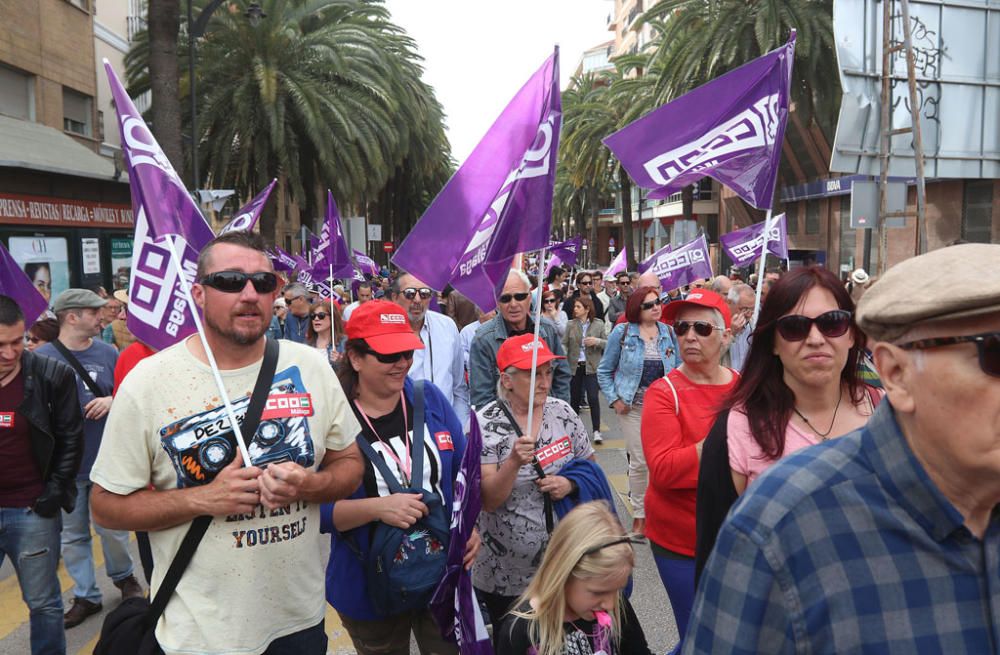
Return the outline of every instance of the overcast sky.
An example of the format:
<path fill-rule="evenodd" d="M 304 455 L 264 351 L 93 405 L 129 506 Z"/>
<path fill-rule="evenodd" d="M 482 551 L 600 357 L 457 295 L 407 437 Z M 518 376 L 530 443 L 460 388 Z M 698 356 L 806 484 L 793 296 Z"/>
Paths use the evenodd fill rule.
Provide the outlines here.
<path fill-rule="evenodd" d="M 434 89 L 445 110 L 448 135 L 455 160 L 461 164 L 511 98 L 551 53 L 554 46 L 559 44 L 562 88 L 576 69 L 583 51 L 613 38 L 614 34 L 607 30 L 607 17 L 613 10 L 614 0 L 385 0 L 394 22 L 405 29 L 417 42 L 420 55 L 424 58 L 424 78 Z"/>

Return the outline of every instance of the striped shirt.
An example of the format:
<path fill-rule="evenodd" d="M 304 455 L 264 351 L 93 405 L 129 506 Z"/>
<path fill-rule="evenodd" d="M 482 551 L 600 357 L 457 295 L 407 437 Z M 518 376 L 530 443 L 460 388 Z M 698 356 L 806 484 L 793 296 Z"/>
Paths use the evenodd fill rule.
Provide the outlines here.
<path fill-rule="evenodd" d="M 788 456 L 760 477 L 727 518 L 701 580 L 682 653 L 879 653 L 997 653 L 1000 640 L 1000 513 L 995 511 L 982 541 L 965 528 L 962 515 L 934 484 L 907 444 L 888 401 L 882 403 L 864 429 Z"/>

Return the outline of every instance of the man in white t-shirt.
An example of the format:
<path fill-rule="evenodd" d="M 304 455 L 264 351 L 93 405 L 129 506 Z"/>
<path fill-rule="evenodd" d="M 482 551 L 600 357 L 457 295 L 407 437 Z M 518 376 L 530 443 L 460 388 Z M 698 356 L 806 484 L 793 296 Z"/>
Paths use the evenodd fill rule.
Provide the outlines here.
<path fill-rule="evenodd" d="M 329 365 L 312 348 L 282 339 L 269 397 L 257 433 L 245 438 L 253 465 L 245 466 L 231 437 L 230 425 L 199 337 L 193 336 L 139 363 L 118 389 L 91 478 L 94 521 L 109 528 L 148 531 L 155 564 L 151 587 L 154 596 L 194 517 L 207 514 L 215 517 L 157 625 L 156 637 L 164 653 L 326 654 L 323 543 L 319 530 L 320 503 L 347 497 L 360 483 L 364 467 L 354 439 L 361 430 Z M 262 361 L 277 281 L 259 235 L 232 231 L 211 241 L 201 253 L 193 296 L 203 313 L 206 335 L 237 417 L 245 413 Z"/>
<path fill-rule="evenodd" d="M 360 283 L 357 290 L 357 300 L 347 305 L 343 311 L 343 320 L 345 323 L 349 320 L 352 313 L 359 305 L 364 303 L 373 299 L 373 294 L 372 283 L 366 281 Z"/>

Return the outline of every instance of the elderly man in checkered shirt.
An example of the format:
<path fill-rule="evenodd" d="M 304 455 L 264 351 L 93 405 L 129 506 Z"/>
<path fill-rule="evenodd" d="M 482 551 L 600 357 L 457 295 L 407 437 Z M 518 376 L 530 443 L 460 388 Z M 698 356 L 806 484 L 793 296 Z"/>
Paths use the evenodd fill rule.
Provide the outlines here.
<path fill-rule="evenodd" d="M 897 264 L 867 291 L 858 308 L 858 324 L 874 340 L 873 355 L 887 395 L 865 428 L 796 453 L 775 465 L 750 487 L 724 524 L 701 580 L 682 653 L 879 653 L 997 653 L 1000 646 L 1000 328 L 1000 245 L 964 244 L 931 252 Z M 954 285 L 954 279 L 978 280 L 975 284 Z"/>

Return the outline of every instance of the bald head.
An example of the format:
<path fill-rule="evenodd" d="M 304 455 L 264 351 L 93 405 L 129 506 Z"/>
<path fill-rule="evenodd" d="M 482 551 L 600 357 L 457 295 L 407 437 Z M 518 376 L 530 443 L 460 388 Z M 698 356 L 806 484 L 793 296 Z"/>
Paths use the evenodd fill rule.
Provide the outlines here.
<path fill-rule="evenodd" d="M 639 276 L 636 288 L 646 286 L 650 286 L 656 288 L 660 287 L 660 282 L 656 275 L 650 271 L 647 271 Z"/>

